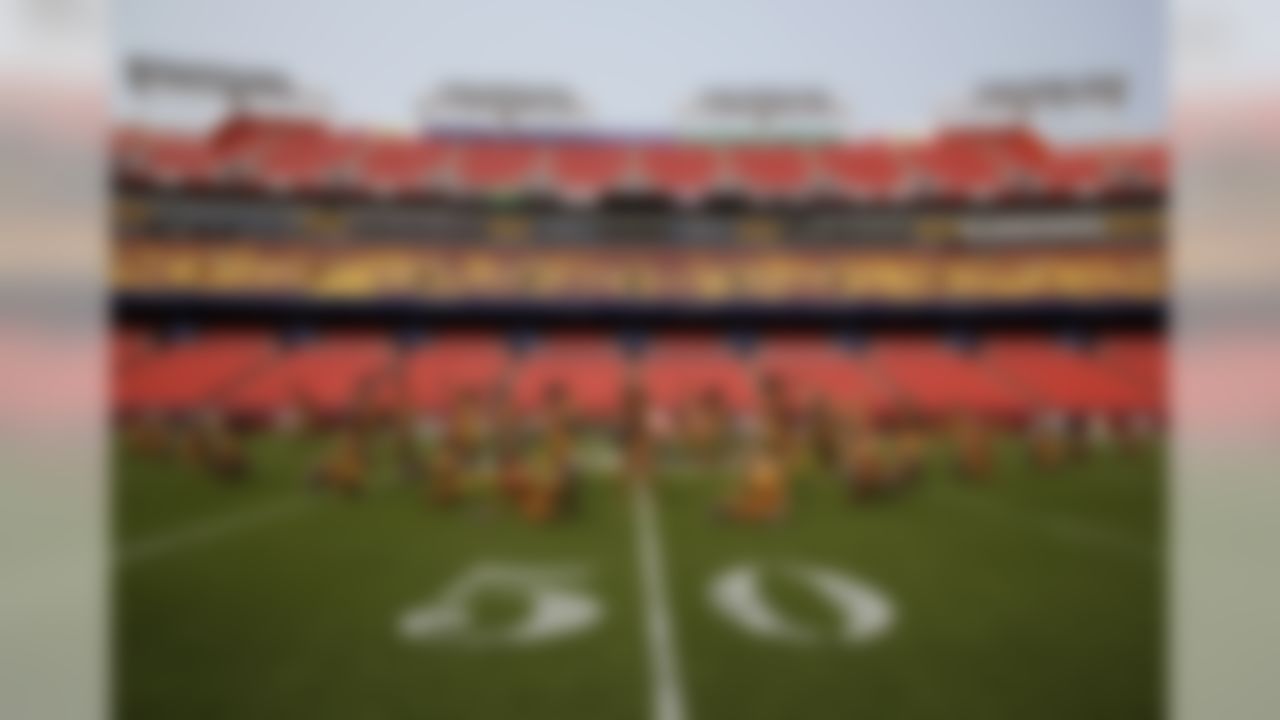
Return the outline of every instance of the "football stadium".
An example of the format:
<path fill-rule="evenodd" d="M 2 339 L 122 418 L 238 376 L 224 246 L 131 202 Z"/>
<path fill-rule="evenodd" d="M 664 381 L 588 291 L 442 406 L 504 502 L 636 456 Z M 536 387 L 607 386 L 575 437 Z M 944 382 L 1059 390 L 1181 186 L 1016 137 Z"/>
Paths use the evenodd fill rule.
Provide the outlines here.
<path fill-rule="evenodd" d="M 841 135 L 824 124 L 840 104 L 819 89 L 787 87 L 715 87 L 695 100 L 703 124 L 644 135 L 556 124 L 589 100 L 557 87 L 458 82 L 436 88 L 421 132 L 393 134 L 353 127 L 277 103 L 290 83 L 274 73 L 147 58 L 129 67 L 138 86 L 181 85 L 235 97 L 234 110 L 201 132 L 123 122 L 113 133 L 112 361 L 115 711 L 121 718 L 648 718 L 654 720 L 805 718 L 1151 718 L 1162 716 L 1164 376 L 1166 147 L 1160 137 L 1064 142 L 1018 120 L 959 119 L 912 138 Z M 1108 77 L 991 91 L 995 97 L 1114 93 Z M 710 119 L 749 119 L 717 134 Z"/>

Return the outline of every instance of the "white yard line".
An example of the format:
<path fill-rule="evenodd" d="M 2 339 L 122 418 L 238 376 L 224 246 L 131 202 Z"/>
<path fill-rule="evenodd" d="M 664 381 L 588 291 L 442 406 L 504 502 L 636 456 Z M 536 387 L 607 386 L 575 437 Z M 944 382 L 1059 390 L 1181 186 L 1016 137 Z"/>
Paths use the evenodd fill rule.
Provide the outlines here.
<path fill-rule="evenodd" d="M 211 542 L 257 526 L 261 526 L 295 513 L 308 506 L 304 498 L 290 497 L 268 504 L 256 506 L 242 511 L 223 514 L 207 520 L 184 525 L 170 530 L 157 532 L 145 538 L 125 544 L 117 553 L 116 564 L 123 568 L 142 562 Z"/>
<path fill-rule="evenodd" d="M 638 484 L 632 494 L 633 526 L 645 624 L 651 681 L 651 700 L 652 720 L 683 720 L 687 719 L 681 682 L 674 624 L 667 602 L 666 574 L 661 537 L 651 490 L 645 484 Z"/>
<path fill-rule="evenodd" d="M 1006 521 L 1037 529 L 1046 534 L 1070 544 L 1087 546 L 1113 553 L 1120 553 L 1138 558 L 1149 559 L 1155 555 L 1155 550 L 1138 539 L 1080 519 L 1056 514 L 1052 514 L 1029 508 L 1017 508 L 986 498 L 971 495 L 951 498 L 955 504 Z"/>

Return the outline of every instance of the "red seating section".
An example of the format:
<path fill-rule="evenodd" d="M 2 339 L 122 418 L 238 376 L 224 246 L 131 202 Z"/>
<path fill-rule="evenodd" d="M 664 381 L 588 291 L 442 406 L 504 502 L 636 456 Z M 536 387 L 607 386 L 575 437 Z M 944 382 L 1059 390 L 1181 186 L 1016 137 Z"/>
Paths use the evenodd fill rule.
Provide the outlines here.
<path fill-rule="evenodd" d="M 389 138 L 341 130 L 315 121 L 236 116 L 206 138 L 125 128 L 113 139 L 113 152 L 137 174 L 167 182 L 201 182 L 211 180 L 232 165 L 248 171 L 243 180 L 270 188 L 301 189 L 317 186 L 340 170 L 353 169 L 352 178 L 374 192 L 420 189 L 428 176 L 447 166 L 460 190 L 480 193 L 517 188 L 540 176 L 570 196 L 598 196 L 627 182 L 634 152 L 634 168 L 653 190 L 678 198 L 704 196 L 726 173 L 747 192 L 772 197 L 807 189 L 814 179 L 823 179 L 831 190 L 880 200 L 895 195 L 907 179 L 924 179 L 943 196 L 959 198 L 981 197 L 1001 188 L 1012 170 L 1033 179 L 1050 192 L 1073 194 L 1105 191 L 1119 173 L 1162 188 L 1168 179 L 1166 152 L 1154 142 L 1081 147 L 1052 147 L 1027 129 L 947 129 L 930 138 L 901 144 L 880 140 L 815 145 L 756 143 L 721 146 L 672 140 L 635 142 L 617 139 L 455 138 Z"/>
<path fill-rule="evenodd" d="M 644 174 L 658 191 L 665 191 L 678 198 L 695 197 L 705 192 L 714 184 L 716 172 L 716 156 L 714 151 L 708 147 L 689 144 L 659 143 L 643 148 L 640 165 Z"/>
<path fill-rule="evenodd" d="M 269 186 L 281 188 L 322 188 L 329 184 L 335 172 L 347 166 L 354 160 L 358 145 L 356 139 L 349 136 L 339 136 L 321 132 L 296 134 L 263 147 L 258 158 L 261 176 Z"/>
<path fill-rule="evenodd" d="M 456 146 L 458 161 L 458 179 L 467 187 L 482 191 L 500 191 L 522 186 L 530 177 L 538 158 L 539 149 L 536 145 L 526 142 L 494 140 Z"/>
<path fill-rule="evenodd" d="M 226 332 L 195 338 L 155 353 L 134 363 L 118 368 L 115 389 L 116 408 L 124 413 L 190 411 L 216 404 L 234 384 L 268 362 L 273 350 L 273 344 L 266 333 L 248 333 Z"/>
<path fill-rule="evenodd" d="M 745 186 L 764 196 L 784 196 L 804 192 L 811 179 L 812 166 L 802 149 L 789 146 L 764 145 L 740 147 L 730 156 Z"/>
<path fill-rule="evenodd" d="M 891 391 L 877 376 L 866 360 L 835 346 L 829 338 L 793 338 L 769 340 L 760 350 L 758 362 L 761 377 L 777 377 L 782 383 L 789 404 L 794 409 L 809 407 L 821 397 L 834 408 L 843 411 L 856 411 L 869 418 L 890 415 L 897 409 L 898 401 Z"/>
<path fill-rule="evenodd" d="M 908 156 L 908 163 L 917 177 L 928 178 L 933 186 L 932 192 L 936 195 L 950 199 L 963 199 L 974 194 L 993 194 L 999 190 L 1003 171 L 996 154 L 977 144 L 969 142 L 957 134 L 941 136 L 937 142 L 912 150 Z"/>
<path fill-rule="evenodd" d="M 670 411 L 677 410 L 712 394 L 719 396 L 732 412 L 750 412 L 757 405 L 756 380 L 741 359 L 733 354 L 727 346 L 710 337 L 674 337 L 654 342 L 640 363 L 640 377 L 652 404 L 657 408 Z"/>
<path fill-rule="evenodd" d="M 438 413 L 448 411 L 467 393 L 488 393 L 501 386 L 505 379 L 511 360 L 502 337 L 495 335 L 467 335 L 438 337 L 410 353 L 404 362 L 402 376 L 403 387 L 409 406 L 417 412 Z"/>
<path fill-rule="evenodd" d="M 513 398 L 518 408 L 527 411 L 543 407 L 554 388 L 562 388 L 575 411 L 591 418 L 611 418 L 619 409 L 627 370 L 623 354 L 616 344 L 603 337 L 596 338 L 561 338 L 544 343 L 522 360 L 516 372 L 512 386 Z"/>
<path fill-rule="evenodd" d="M 151 340 L 145 332 L 139 330 L 125 329 L 113 334 L 110 339 L 111 368 L 116 372 L 120 372 L 153 353 L 155 349 Z"/>
<path fill-rule="evenodd" d="M 932 336 L 874 339 L 865 352 L 848 352 L 825 336 L 776 336 L 762 340 L 751 358 L 735 352 L 721 335 L 659 335 L 638 359 L 628 359 L 616 339 L 604 333 L 550 336 L 516 357 L 498 333 L 446 333 L 402 354 L 386 333 L 327 335 L 289 350 L 281 350 L 268 332 L 212 332 L 171 346 L 149 349 L 145 334 L 125 330 L 112 339 L 115 407 L 121 412 L 188 411 L 217 406 L 240 416 L 264 418 L 289 407 L 331 417 L 356 409 L 358 400 L 378 410 L 436 414 L 448 412 L 467 393 L 491 394 L 506 387 L 519 410 L 541 409 L 555 387 L 563 387 L 573 407 L 588 418 L 607 419 L 617 414 L 628 375 L 633 370 L 656 408 L 676 411 L 713 393 L 734 412 L 753 412 L 758 406 L 762 379 L 779 377 L 794 408 L 804 407 L 823 397 L 840 410 L 855 410 L 872 417 L 887 417 L 905 409 L 936 420 L 967 411 L 1013 421 L 1047 407 L 1070 413 L 1161 414 L 1164 408 L 1164 348 L 1159 339 L 1138 335 L 1105 337 L 1090 350 L 1076 350 L 1042 337 L 991 337 L 972 353 L 958 351 Z"/>
<path fill-rule="evenodd" d="M 234 414 L 261 417 L 285 408 L 293 407 L 324 416 L 337 415 L 351 410 L 358 392 L 377 380 L 389 367 L 392 356 L 392 344 L 387 337 L 381 335 L 331 337 L 293 349 L 277 362 L 251 378 L 228 397 L 225 407 Z"/>
<path fill-rule="evenodd" d="M 373 138 L 363 141 L 355 152 L 353 171 L 356 178 L 377 193 L 401 193 L 423 188 L 432 173 L 437 172 L 447 153 L 446 148 L 439 143 L 414 141 L 406 138 Z"/>
<path fill-rule="evenodd" d="M 1013 383 L 1029 392 L 1044 406 L 1075 413 L 1126 413 L 1152 410 L 1150 403 L 1134 385 L 1123 380 L 1098 359 L 1045 339 L 1035 338 L 997 339 L 987 345 L 984 355 L 995 369 Z"/>
<path fill-rule="evenodd" d="M 1029 409 L 1027 400 L 1006 383 L 1002 382 L 979 360 L 965 355 L 932 338 L 886 340 L 875 344 L 871 354 L 876 365 L 890 383 L 900 389 L 909 405 L 917 412 L 927 417 L 942 418 L 961 412 L 974 412 L 1006 419 L 1018 418 Z"/>
<path fill-rule="evenodd" d="M 1101 361 L 1116 371 L 1122 379 L 1140 393 L 1144 402 L 1153 409 L 1162 412 L 1166 406 L 1167 360 L 1163 344 L 1153 338 L 1135 335 L 1106 337 L 1097 345 L 1096 352 Z"/>
<path fill-rule="evenodd" d="M 173 134 L 140 134 L 127 142 L 122 150 L 121 160 L 127 164 L 132 171 L 141 173 L 164 183 L 201 183 L 213 180 L 219 172 L 226 157 L 206 138 Z"/>
<path fill-rule="evenodd" d="M 569 195 L 575 197 L 597 197 L 604 194 L 623 180 L 628 160 L 628 151 L 622 144 L 603 142 L 567 143 L 554 151 L 552 171 L 560 187 Z"/>
<path fill-rule="evenodd" d="M 907 173 L 900 153 L 886 143 L 865 142 L 851 145 L 827 148 L 822 154 L 823 161 L 837 190 L 857 196 L 878 200 L 895 197 Z"/>

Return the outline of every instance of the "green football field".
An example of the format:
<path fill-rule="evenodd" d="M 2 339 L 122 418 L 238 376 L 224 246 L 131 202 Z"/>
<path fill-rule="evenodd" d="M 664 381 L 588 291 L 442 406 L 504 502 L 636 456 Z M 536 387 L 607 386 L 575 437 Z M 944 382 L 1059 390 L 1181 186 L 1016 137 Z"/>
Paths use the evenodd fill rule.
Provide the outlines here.
<path fill-rule="evenodd" d="M 533 527 L 502 511 L 430 509 L 418 489 L 400 485 L 384 461 L 368 496 L 355 501 L 310 492 L 302 481 L 320 446 L 311 441 L 263 436 L 252 443 L 256 477 L 242 486 L 224 486 L 178 462 L 116 453 L 115 700 L 119 717 L 156 719 L 409 718 L 603 718 L 669 720 L 804 718 L 1142 719 L 1162 715 L 1163 466 L 1160 448 L 1101 452 L 1053 473 L 1036 472 L 1010 444 L 994 482 L 978 488 L 956 482 L 939 454 L 922 484 L 907 495 L 874 505 L 853 505 L 831 481 L 813 476 L 796 482 L 793 515 L 781 526 L 725 526 L 710 512 L 724 480 L 686 471 L 669 473 L 650 495 L 632 494 L 602 476 L 586 484 L 578 517 L 559 526 Z"/>

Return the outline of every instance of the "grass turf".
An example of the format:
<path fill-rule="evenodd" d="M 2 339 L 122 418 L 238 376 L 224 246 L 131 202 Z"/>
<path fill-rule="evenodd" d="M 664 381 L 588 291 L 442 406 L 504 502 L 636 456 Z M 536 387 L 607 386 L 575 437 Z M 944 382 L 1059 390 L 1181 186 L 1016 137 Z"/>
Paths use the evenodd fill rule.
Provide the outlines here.
<path fill-rule="evenodd" d="M 631 517 L 626 495 L 605 478 L 587 484 L 581 516 L 563 525 L 533 528 L 499 512 L 447 512 L 427 507 L 420 491 L 396 483 L 388 461 L 378 466 L 373 491 L 356 502 L 310 493 L 301 480 L 319 448 L 312 442 L 265 437 L 252 443 L 256 477 L 242 486 L 224 487 L 181 463 L 116 453 L 116 705 L 121 718 L 649 718 L 650 679 Z M 779 526 L 746 528 L 720 524 L 711 515 L 718 482 L 686 472 L 666 476 L 656 493 L 670 601 L 688 714 L 693 720 L 796 717 L 971 718 L 1148 718 L 1161 716 L 1162 467 L 1159 448 L 1098 455 L 1055 473 L 1036 472 L 1009 446 L 994 480 L 982 488 L 958 484 L 939 459 L 913 492 L 878 505 L 854 505 L 825 477 L 799 478 L 793 517 Z M 409 643 L 396 634 L 396 620 L 405 609 L 436 596 L 478 562 L 578 565 L 589 572 L 585 586 L 606 609 L 601 624 L 582 634 L 531 647 L 481 648 L 452 643 Z M 812 562 L 854 574 L 880 587 L 897 609 L 897 624 L 882 639 L 864 646 L 790 646 L 753 637 L 716 612 L 707 599 L 707 584 L 719 571 L 744 560 L 776 567 Z M 805 587 L 777 573 L 764 576 L 771 604 L 815 628 L 835 628 L 834 612 Z M 499 626 L 524 612 L 519 597 L 487 597 L 473 607 L 480 623 Z"/>

